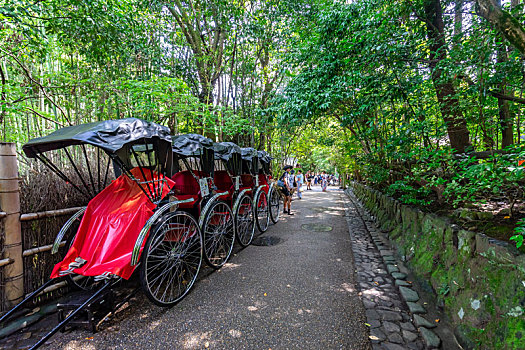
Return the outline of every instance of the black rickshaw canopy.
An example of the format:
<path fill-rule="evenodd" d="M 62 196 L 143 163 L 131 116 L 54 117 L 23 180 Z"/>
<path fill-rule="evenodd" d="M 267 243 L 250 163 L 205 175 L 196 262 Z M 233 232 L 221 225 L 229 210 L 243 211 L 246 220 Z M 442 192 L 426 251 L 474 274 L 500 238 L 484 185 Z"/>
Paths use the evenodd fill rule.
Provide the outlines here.
<path fill-rule="evenodd" d="M 200 169 L 191 169 L 194 170 L 200 170 L 206 173 L 210 176 L 213 176 L 214 166 L 214 142 L 210 139 L 204 136 L 196 134 L 184 134 L 182 135 L 172 136 L 172 149 L 174 157 L 175 172 L 179 171 L 178 166 L 178 160 L 185 162 L 186 166 L 189 167 L 188 160 L 192 159 L 197 162 Z"/>
<path fill-rule="evenodd" d="M 158 139 L 169 143 L 171 142 L 170 129 L 164 126 L 151 122 L 136 118 L 126 118 L 126 119 L 102 121 L 66 127 L 60 129 L 46 136 L 37 138 L 31 140 L 23 146 L 23 150 L 28 158 L 35 158 L 36 154 L 59 149 L 74 145 L 85 144 L 89 144 L 102 149 L 108 153 L 115 153 L 122 149 L 125 145 L 146 139 Z"/>
<path fill-rule="evenodd" d="M 249 173 L 254 176 L 258 175 L 259 167 L 258 154 L 256 149 L 249 147 L 247 148 L 241 148 L 242 159 L 243 161 L 242 172 L 245 173 Z"/>
<path fill-rule="evenodd" d="M 268 175 L 270 174 L 270 170 L 271 160 L 273 159 L 266 151 L 262 150 L 261 150 L 259 151 L 258 152 L 258 156 L 260 165 L 260 169 L 264 174 Z"/>
<path fill-rule="evenodd" d="M 242 171 L 242 153 L 241 149 L 237 144 L 230 142 L 223 142 L 214 144 L 215 158 L 224 162 L 228 171 L 229 171 L 232 176 L 239 176 Z"/>
<path fill-rule="evenodd" d="M 62 128 L 46 136 L 31 140 L 23 146 L 23 150 L 28 158 L 36 158 L 61 178 L 87 197 L 92 198 L 106 186 L 110 162 L 113 161 L 115 177 L 120 176 L 122 172 L 138 183 L 141 188 L 151 201 L 155 201 L 161 193 L 159 190 L 162 185 L 162 180 L 158 176 L 171 172 L 171 142 L 170 129 L 162 125 L 136 118 L 123 119 L 95 122 Z M 73 175 L 62 172 L 62 167 L 53 162 L 54 157 L 48 158 L 45 153 L 52 151 L 63 151 L 74 171 Z M 139 168 L 142 180 L 136 179 L 131 172 L 131 168 Z M 70 148 L 76 148 L 78 147 L 82 156 L 76 158 Z M 149 173 L 151 186 L 145 184 L 146 173 Z M 103 160 L 99 150 L 103 151 L 108 155 L 107 160 Z M 86 145 L 95 147 L 95 152 L 88 152 Z"/>

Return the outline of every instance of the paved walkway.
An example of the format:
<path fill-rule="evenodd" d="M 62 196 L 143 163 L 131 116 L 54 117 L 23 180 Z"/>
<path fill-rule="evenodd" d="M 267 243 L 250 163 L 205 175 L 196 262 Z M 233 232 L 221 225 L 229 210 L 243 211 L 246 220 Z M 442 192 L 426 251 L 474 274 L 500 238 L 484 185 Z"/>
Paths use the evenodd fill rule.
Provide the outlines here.
<path fill-rule="evenodd" d="M 356 279 L 351 240 L 345 216 L 343 192 L 335 189 L 324 193 L 316 186 L 314 191 L 306 191 L 303 200 L 295 200 L 292 205 L 295 216 L 286 216 L 276 225 L 271 225 L 265 236 L 281 237 L 281 242 L 273 246 L 251 246 L 238 252 L 220 272 L 210 273 L 206 270 L 191 292 L 181 303 L 170 309 L 153 306 L 140 292 L 126 310 L 109 322 L 105 329 L 94 335 L 85 331 L 76 331 L 56 336 L 49 345 L 49 349 L 272 349 L 370 349 L 369 331 L 366 325 L 365 309 L 359 295 Z"/>

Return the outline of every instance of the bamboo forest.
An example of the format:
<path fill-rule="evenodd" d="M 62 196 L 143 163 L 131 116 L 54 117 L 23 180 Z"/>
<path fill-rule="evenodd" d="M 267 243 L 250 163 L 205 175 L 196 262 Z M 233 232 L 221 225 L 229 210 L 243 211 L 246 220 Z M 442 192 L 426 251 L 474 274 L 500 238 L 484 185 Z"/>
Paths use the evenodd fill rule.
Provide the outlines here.
<path fill-rule="evenodd" d="M 334 218 L 316 222 L 316 215 L 337 215 L 351 243 L 348 271 L 355 271 L 354 296 L 360 300 L 363 349 L 504 349 L 525 349 L 525 3 L 521 0 L 65 0 L 0 0 L 0 144 L 14 146 L 17 168 L 12 175 L 0 158 L 0 178 L 19 180 L 20 208 L 15 210 L 22 233 L 20 259 L 13 258 L 8 227 L 7 182 L 0 182 L 0 315 L 15 305 L 11 301 L 32 292 L 48 279 L 53 266 L 64 258 L 49 254 L 55 237 L 75 208 L 91 205 L 94 195 L 77 196 L 69 181 L 62 182 L 51 172 L 81 177 L 89 162 L 80 170 L 65 164 L 82 153 L 48 158 L 59 163 L 55 168 L 46 168 L 35 159 L 34 140 L 70 127 L 135 118 L 170 131 L 171 138 L 193 135 L 188 140 L 206 148 L 206 142 L 259 151 L 259 164 L 270 189 L 257 191 L 258 179 L 248 200 L 257 208 L 257 193 L 267 191 L 269 232 L 282 241 L 274 249 L 290 242 L 297 249 L 311 238 L 293 241 L 293 230 L 324 230 L 320 243 L 340 228 Z M 354 335 L 329 336 L 326 344 L 322 337 L 311 343 L 318 331 L 308 331 L 303 346 L 285 342 L 296 335 L 276 337 L 276 343 L 249 338 L 244 328 L 238 331 L 231 327 L 229 340 L 203 332 L 187 343 L 187 331 L 171 349 L 358 348 L 345 342 Z M 72 332 L 61 336 L 48 348 L 161 348 L 166 346 L 123 335 L 121 345 L 109 345 L 96 336 L 91 347 L 88 333 L 79 336 Z M 248 266 L 236 261 L 252 247 L 233 253 L 217 266 L 206 253 L 205 229 L 203 225 L 203 260 L 222 273 L 199 278 L 189 300 L 205 287 L 204 279 L 218 279 L 236 266 Z M 15 298 L 9 288 L 18 260 L 24 283 Z M 204 201 L 187 210 L 200 224 L 207 219 Z M 0 348 L 24 348 L 20 335 L 10 343 L 0 330 Z M 367 290 L 384 284 L 390 299 L 408 302 L 400 306 Z M 273 219 L 270 180 L 275 181 L 275 204 L 282 222 Z M 107 182 L 116 187 L 122 173 L 132 177 L 123 164 Z M 235 197 L 243 197 L 238 185 L 227 205 L 237 219 Z M 179 162 L 201 160 L 198 176 L 206 170 L 204 152 Z M 288 250 L 278 256 L 303 256 L 291 265 L 301 265 L 308 254 Z M 54 291 L 41 298 L 39 306 L 68 293 Z M 163 303 L 146 282 L 145 293 L 157 306 Z M 252 232 L 264 232 L 255 207 Z M 314 186 L 314 191 L 291 188 L 296 181 Z M 381 307 L 391 307 L 401 318 L 385 316 Z M 296 306 L 304 316 L 317 307 L 305 305 Z M 255 302 L 250 315 L 270 309 Z M 287 190 L 287 166 L 296 174 Z M 144 266 L 149 242 L 140 247 Z M 234 180 L 236 168 L 225 162 L 228 173 Z M 418 300 L 428 314 L 411 309 Z M 422 298 L 406 297 L 412 287 Z M 119 159 L 104 147 L 114 166 Z M 339 293 L 341 284 L 325 293 Z M 360 256 L 359 243 L 368 247 Z M 212 184 L 212 196 L 221 188 Z M 61 246 L 72 244 L 57 238 Z M 334 241 L 330 247 L 344 246 Z"/>

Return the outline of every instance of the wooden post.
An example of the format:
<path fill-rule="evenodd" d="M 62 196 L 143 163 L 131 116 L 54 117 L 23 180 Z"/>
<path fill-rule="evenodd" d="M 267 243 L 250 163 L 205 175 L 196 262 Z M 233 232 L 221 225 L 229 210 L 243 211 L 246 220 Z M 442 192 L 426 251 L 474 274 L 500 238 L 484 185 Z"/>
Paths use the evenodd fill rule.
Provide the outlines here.
<path fill-rule="evenodd" d="M 18 167 L 16 155 L 16 145 L 13 143 L 0 143 L 0 207 L 2 211 L 6 213 L 4 220 L 5 235 L 4 242 L 4 254 L 3 259 L 11 259 L 15 262 L 4 267 L 4 285 L 8 307 L 16 305 L 23 298 L 24 294 L 23 257 L 20 215 L 20 196 Z"/>

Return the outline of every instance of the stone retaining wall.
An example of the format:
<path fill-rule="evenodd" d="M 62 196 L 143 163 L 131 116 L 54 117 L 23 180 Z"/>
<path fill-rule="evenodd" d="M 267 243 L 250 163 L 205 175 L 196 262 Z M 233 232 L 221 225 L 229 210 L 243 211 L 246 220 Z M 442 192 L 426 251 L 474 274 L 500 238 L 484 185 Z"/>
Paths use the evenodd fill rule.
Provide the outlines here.
<path fill-rule="evenodd" d="M 383 231 L 387 232 L 395 247 L 399 256 L 422 282 L 432 288 L 437 298 L 436 302 L 442 305 L 456 328 L 455 332 L 459 342 L 466 348 L 485 349 L 525 349 L 525 254 L 521 254 L 513 245 L 490 238 L 483 234 L 463 230 L 451 223 L 449 219 L 431 214 L 427 214 L 413 207 L 401 203 L 376 190 L 354 182 L 351 186 L 353 191 L 377 220 Z"/>

